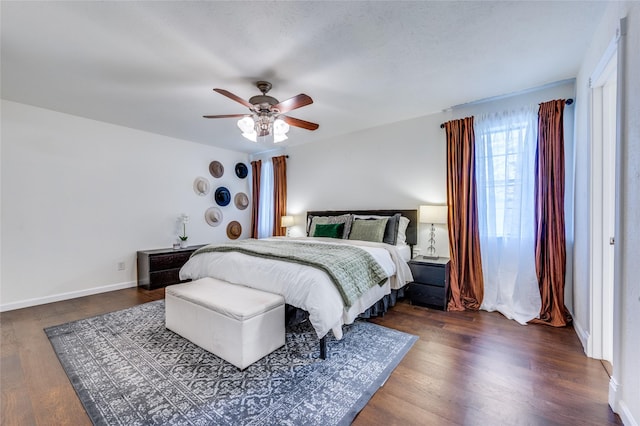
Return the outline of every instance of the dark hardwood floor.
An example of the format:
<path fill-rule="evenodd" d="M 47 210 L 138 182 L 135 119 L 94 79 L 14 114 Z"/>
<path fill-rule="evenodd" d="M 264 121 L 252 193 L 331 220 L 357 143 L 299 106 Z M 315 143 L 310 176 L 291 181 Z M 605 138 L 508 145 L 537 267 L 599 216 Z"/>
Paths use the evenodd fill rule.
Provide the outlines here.
<path fill-rule="evenodd" d="M 608 375 L 600 361 L 587 358 L 572 328 L 556 329 L 537 325 L 521 326 L 495 313 L 480 312 L 451 313 L 400 303 L 375 323 L 417 335 L 419 339 L 388 380 L 356 418 L 354 425 L 594 425 L 623 424 L 607 405 Z M 0 409 L 2 425 L 90 425 L 89 420 L 43 331 L 46 327 L 129 307 L 164 297 L 164 289 L 148 291 L 133 288 L 8 312 L 0 314 L 1 332 L 0 385 L 2 397 Z"/>

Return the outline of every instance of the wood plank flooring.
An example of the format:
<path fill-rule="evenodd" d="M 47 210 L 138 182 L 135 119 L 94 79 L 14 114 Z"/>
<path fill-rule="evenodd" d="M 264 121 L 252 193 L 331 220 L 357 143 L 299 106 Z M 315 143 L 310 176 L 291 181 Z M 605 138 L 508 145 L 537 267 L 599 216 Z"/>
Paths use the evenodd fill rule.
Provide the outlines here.
<path fill-rule="evenodd" d="M 372 320 L 378 324 L 417 335 L 419 339 L 388 380 L 354 421 L 354 425 L 610 425 L 623 424 L 607 405 L 608 376 L 600 361 L 587 358 L 572 328 L 555 329 L 543 326 L 521 326 L 496 313 L 478 312 L 451 313 L 400 303 L 382 318 Z M 8 312 L 0 314 L 1 342 L 0 361 L 1 425 L 91 425 L 43 330 L 46 327 L 129 307 L 164 297 L 164 289 L 149 291 L 133 288 Z"/>

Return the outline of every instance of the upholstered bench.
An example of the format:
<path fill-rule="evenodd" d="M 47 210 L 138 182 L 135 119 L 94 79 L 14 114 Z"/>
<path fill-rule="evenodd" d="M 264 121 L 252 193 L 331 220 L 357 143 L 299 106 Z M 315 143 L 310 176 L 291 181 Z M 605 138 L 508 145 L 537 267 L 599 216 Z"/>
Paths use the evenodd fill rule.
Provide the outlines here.
<path fill-rule="evenodd" d="M 165 305 L 166 327 L 190 341 L 241 369 L 245 368 L 283 345 L 285 340 L 284 300 L 282 296 L 211 278 L 203 278 L 189 283 L 173 285 L 166 288 Z"/>

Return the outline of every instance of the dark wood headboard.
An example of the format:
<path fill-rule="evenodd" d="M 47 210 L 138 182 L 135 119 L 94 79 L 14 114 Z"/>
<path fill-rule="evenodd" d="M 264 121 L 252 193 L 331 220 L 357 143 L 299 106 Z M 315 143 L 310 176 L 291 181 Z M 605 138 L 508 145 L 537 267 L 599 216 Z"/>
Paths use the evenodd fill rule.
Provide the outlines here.
<path fill-rule="evenodd" d="M 307 220 L 309 216 L 336 216 L 345 214 L 366 215 L 370 215 L 391 216 L 397 213 L 399 213 L 410 220 L 406 233 L 406 240 L 407 244 L 413 246 L 417 244 L 418 226 L 418 210 L 341 210 L 339 211 L 307 211 Z"/>

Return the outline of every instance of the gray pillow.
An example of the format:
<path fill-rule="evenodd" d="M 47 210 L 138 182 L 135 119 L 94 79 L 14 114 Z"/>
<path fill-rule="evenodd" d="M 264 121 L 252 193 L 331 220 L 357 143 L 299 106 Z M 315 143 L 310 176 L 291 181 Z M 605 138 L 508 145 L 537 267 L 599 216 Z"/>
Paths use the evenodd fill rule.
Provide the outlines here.
<path fill-rule="evenodd" d="M 397 213 L 392 216 L 366 215 L 354 215 L 354 220 L 364 220 L 381 219 L 388 218 L 382 242 L 392 245 L 396 245 L 397 241 L 398 233 L 400 223 L 401 213 Z"/>
<path fill-rule="evenodd" d="M 344 229 L 342 237 L 344 239 L 348 238 L 351 229 L 352 219 L 352 214 L 344 214 L 346 215 L 332 216 L 312 216 L 310 222 L 309 228 L 307 234 L 309 236 L 315 235 L 315 226 L 318 224 L 333 224 L 344 223 Z"/>
<path fill-rule="evenodd" d="M 383 241 L 388 244 L 396 245 L 398 232 L 399 223 L 401 215 L 400 213 L 397 213 L 390 217 L 389 218 L 385 230 Z"/>
<path fill-rule="evenodd" d="M 356 240 L 378 242 L 382 242 L 385 233 L 385 229 L 389 218 L 380 219 L 362 220 L 363 219 L 354 220 L 351 227 L 351 231 L 349 235 L 349 240 Z"/>

